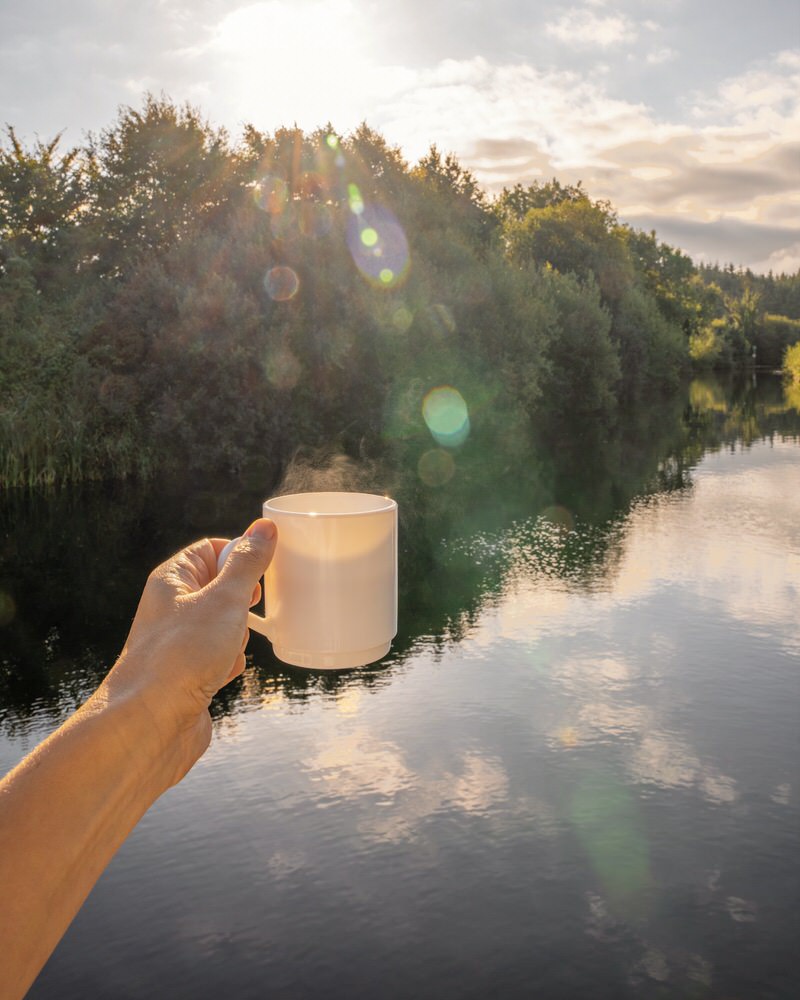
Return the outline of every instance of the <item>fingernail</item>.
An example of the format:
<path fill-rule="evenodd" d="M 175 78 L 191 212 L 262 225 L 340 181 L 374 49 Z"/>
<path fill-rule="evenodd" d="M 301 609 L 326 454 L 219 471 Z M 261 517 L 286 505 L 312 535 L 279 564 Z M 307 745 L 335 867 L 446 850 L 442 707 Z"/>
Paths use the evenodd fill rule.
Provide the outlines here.
<path fill-rule="evenodd" d="M 263 518 L 255 521 L 249 526 L 245 533 L 245 537 L 252 537 L 257 535 L 269 541 L 275 536 L 275 524 L 271 521 Z"/>

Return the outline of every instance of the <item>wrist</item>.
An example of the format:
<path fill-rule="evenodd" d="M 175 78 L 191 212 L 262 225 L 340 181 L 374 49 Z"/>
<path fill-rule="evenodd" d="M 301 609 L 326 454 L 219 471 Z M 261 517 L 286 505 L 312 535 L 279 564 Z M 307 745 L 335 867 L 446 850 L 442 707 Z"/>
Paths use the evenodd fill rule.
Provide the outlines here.
<path fill-rule="evenodd" d="M 144 796 L 154 800 L 183 775 L 175 776 L 177 766 L 175 750 L 178 742 L 177 726 L 171 722 L 161 706 L 156 692 L 148 693 L 145 683 L 135 683 L 140 671 L 134 659 L 124 652 L 120 658 L 82 710 L 96 714 L 109 724 L 110 732 L 121 753 L 134 770 Z"/>
<path fill-rule="evenodd" d="M 174 652 L 155 643 L 147 647 L 125 648 L 91 700 L 115 714 L 120 720 L 119 736 L 144 771 L 144 777 L 160 786 L 159 794 L 180 780 L 207 748 L 211 737 L 211 723 L 206 704 L 187 703 L 167 680 L 167 671 L 159 668 L 174 656 Z"/>

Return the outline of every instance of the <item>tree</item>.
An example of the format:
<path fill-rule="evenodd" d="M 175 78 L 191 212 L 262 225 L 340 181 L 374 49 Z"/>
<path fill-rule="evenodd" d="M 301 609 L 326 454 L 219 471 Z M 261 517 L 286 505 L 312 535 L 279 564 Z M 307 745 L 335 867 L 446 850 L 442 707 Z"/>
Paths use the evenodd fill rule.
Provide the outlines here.
<path fill-rule="evenodd" d="M 783 362 L 783 370 L 786 376 L 794 383 L 800 385 L 800 341 L 785 350 Z"/>
<path fill-rule="evenodd" d="M 522 219 L 508 224 L 505 231 L 509 257 L 514 262 L 547 265 L 564 274 L 572 274 L 584 281 L 595 280 L 606 303 L 619 299 L 624 291 L 633 282 L 633 267 L 612 209 L 607 203 L 593 202 L 586 197 L 568 198 L 542 208 L 530 209 Z"/>
<path fill-rule="evenodd" d="M 456 230 L 462 239 L 480 248 L 488 245 L 496 225 L 495 218 L 489 209 L 484 192 L 471 172 L 461 166 L 456 157 L 449 153 L 443 157 L 434 143 L 410 173 L 421 187 L 425 201 L 432 207 L 431 215 L 440 214 L 446 215 L 448 228 Z"/>
<path fill-rule="evenodd" d="M 119 277 L 129 264 L 162 251 L 197 232 L 208 220 L 217 217 L 243 183 L 229 150 L 225 130 L 213 130 L 190 105 L 179 109 L 165 98 L 157 99 L 148 94 L 142 111 L 123 107 L 114 126 L 90 140 L 92 212 L 96 228 L 98 267 L 102 273 Z"/>
<path fill-rule="evenodd" d="M 18 257 L 25 259 L 39 289 L 55 282 L 60 286 L 75 280 L 78 263 L 76 244 L 78 231 L 86 210 L 86 182 L 83 157 L 77 148 L 59 154 L 60 135 L 46 143 L 38 140 L 32 149 L 25 149 L 11 126 L 5 132 L 9 146 L 0 146 L 0 268 L 4 268 L 9 258 Z"/>
<path fill-rule="evenodd" d="M 696 333 L 722 310 L 722 296 L 720 290 L 712 283 L 704 283 L 691 259 L 681 251 L 659 240 L 655 231 L 645 232 L 625 226 L 622 231 L 642 284 L 654 298 L 664 318 L 680 326 L 687 338 Z"/>
<path fill-rule="evenodd" d="M 760 295 L 752 287 L 746 286 L 739 297 L 728 297 L 725 301 L 728 313 L 728 325 L 729 335 L 735 355 L 740 358 L 750 354 L 752 348 L 755 344 L 759 329 L 761 316 L 760 303 Z"/>
<path fill-rule="evenodd" d="M 504 188 L 492 204 L 491 209 L 503 225 L 521 221 L 530 210 L 544 208 L 566 202 L 576 202 L 587 198 L 580 181 L 575 185 L 563 185 L 554 177 L 550 182 L 535 182 L 527 186 L 517 183 L 511 188 Z"/>
<path fill-rule="evenodd" d="M 574 275 L 560 274 L 550 267 L 536 272 L 532 290 L 534 295 L 544 298 L 555 311 L 556 321 L 551 327 L 544 354 L 546 364 L 542 379 L 542 393 L 541 418 L 556 427 L 562 421 L 580 418 L 608 419 L 616 404 L 616 393 L 621 372 L 618 351 L 610 336 L 611 317 L 602 304 L 598 287 L 591 278 L 581 284 Z"/>

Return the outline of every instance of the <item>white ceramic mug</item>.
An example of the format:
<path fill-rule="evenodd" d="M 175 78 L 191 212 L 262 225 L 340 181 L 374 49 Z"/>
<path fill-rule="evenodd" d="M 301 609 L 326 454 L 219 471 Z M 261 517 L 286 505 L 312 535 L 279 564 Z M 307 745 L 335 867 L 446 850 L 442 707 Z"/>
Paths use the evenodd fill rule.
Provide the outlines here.
<path fill-rule="evenodd" d="M 397 630 L 397 503 L 388 497 L 361 493 L 319 492 L 275 497 L 263 503 L 263 516 L 272 519 L 277 527 L 277 542 L 274 557 L 264 577 L 265 618 L 250 612 L 247 626 L 271 639 L 275 655 L 285 663 L 315 669 L 345 669 L 367 664 L 385 657 Z"/>

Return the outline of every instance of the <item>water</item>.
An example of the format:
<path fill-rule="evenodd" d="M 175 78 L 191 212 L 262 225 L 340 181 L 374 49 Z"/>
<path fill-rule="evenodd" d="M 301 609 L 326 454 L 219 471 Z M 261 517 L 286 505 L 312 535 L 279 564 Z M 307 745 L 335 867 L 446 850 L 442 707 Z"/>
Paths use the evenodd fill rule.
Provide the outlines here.
<path fill-rule="evenodd" d="M 257 636 L 245 677 L 215 705 L 215 742 L 188 778 L 156 803 L 115 858 L 33 989 L 32 998 L 218 997 L 791 997 L 797 990 L 800 652 L 800 414 L 773 379 L 752 387 L 695 382 L 683 397 L 631 414 L 624 434 L 584 439 L 551 459 L 514 441 L 514 458 L 468 446 L 456 453 L 459 473 L 447 486 L 426 489 L 408 475 L 397 482 L 402 511 L 400 634 L 389 659 L 377 667 L 342 675 L 311 675 L 280 665 Z M 120 646 L 148 567 L 203 531 L 233 534 L 259 506 L 257 492 L 220 486 L 200 491 L 140 492 L 106 488 L 62 496 L 48 505 L 21 496 L 6 503 L 3 525 L 0 768 L 9 768 L 86 695 Z"/>

